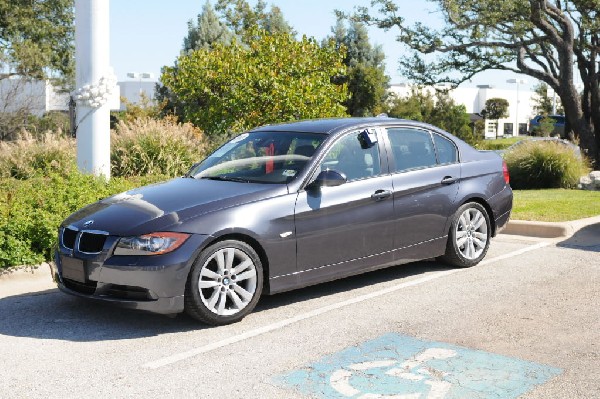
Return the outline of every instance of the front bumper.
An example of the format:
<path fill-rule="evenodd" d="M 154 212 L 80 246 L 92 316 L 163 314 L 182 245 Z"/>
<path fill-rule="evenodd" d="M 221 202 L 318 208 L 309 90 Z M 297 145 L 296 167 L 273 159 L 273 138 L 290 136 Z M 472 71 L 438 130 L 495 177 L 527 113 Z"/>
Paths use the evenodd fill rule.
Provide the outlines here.
<path fill-rule="evenodd" d="M 178 313 L 184 311 L 184 295 L 187 278 L 193 263 L 208 236 L 192 235 L 181 247 L 171 253 L 155 256 L 110 256 L 118 237 L 108 237 L 101 253 L 92 255 L 72 250 L 60 244 L 55 253 L 55 263 L 52 267 L 52 276 L 59 289 L 66 293 L 96 301 L 114 304 L 126 308 L 143 310 L 163 314 Z"/>

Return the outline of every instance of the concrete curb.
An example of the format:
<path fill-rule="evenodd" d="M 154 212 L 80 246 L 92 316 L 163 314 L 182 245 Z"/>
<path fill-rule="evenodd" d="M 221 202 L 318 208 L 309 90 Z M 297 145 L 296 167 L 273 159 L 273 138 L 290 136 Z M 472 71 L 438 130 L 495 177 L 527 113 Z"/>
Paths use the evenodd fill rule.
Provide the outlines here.
<path fill-rule="evenodd" d="M 531 221 L 511 220 L 501 234 L 528 236 L 542 238 L 567 238 L 572 236 L 579 230 L 587 226 L 600 223 L 600 216 L 587 218 L 573 221 L 561 222 L 539 222 Z"/>

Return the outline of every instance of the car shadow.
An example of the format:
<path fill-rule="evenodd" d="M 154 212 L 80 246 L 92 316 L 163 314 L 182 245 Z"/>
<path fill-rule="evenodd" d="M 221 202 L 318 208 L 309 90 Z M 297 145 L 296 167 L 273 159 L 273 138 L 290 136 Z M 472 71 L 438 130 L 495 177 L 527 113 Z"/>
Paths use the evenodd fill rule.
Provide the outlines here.
<path fill-rule="evenodd" d="M 579 230 L 571 237 L 557 244 L 558 247 L 570 248 L 595 252 L 600 252 L 600 223 L 596 223 L 585 227 Z"/>
<path fill-rule="evenodd" d="M 302 302 L 343 292 L 366 287 L 390 281 L 398 280 L 431 272 L 449 270 L 449 266 L 439 262 L 429 261 L 422 261 L 400 265 L 373 271 L 338 280 L 311 286 L 296 290 L 270 296 L 263 296 L 255 311 L 266 310 L 288 305 L 294 303 Z"/>
<path fill-rule="evenodd" d="M 31 338 L 82 342 L 105 341 L 143 338 L 167 334 L 214 328 L 219 328 L 202 324 L 183 314 L 172 317 L 121 308 L 64 294 L 57 289 L 51 289 L 45 291 L 0 298 L 0 335 Z M 346 291 L 366 287 L 384 282 L 398 280 L 434 271 L 448 270 L 447 266 L 439 262 L 424 261 L 388 268 L 271 296 L 263 296 L 254 312 L 263 312 L 283 306 L 329 296 Z"/>

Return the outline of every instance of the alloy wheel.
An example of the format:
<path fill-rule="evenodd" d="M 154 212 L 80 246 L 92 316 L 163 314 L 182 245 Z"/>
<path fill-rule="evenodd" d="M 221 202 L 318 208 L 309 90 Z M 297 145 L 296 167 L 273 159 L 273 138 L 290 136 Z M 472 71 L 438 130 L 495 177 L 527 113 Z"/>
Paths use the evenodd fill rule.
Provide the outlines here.
<path fill-rule="evenodd" d="M 203 304 L 213 313 L 220 316 L 231 316 L 246 308 L 256 293 L 257 285 L 257 272 L 256 267 L 251 257 L 243 251 L 237 248 L 226 247 L 218 250 L 209 257 L 202 266 L 198 281 L 198 289 Z"/>

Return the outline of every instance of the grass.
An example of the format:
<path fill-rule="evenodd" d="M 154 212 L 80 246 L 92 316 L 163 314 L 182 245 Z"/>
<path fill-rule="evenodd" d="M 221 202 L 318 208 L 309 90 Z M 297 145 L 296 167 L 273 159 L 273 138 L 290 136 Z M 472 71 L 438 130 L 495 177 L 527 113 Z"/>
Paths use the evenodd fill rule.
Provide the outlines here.
<path fill-rule="evenodd" d="M 476 148 L 482 150 L 503 150 L 509 147 L 517 142 L 522 140 L 527 137 L 506 137 L 508 138 L 491 139 L 483 140 L 476 144 Z"/>
<path fill-rule="evenodd" d="M 511 219 L 519 220 L 558 222 L 574 220 L 600 215 L 600 192 L 595 191 L 558 189 L 546 189 L 542 190 L 514 190 L 514 201 Z"/>

